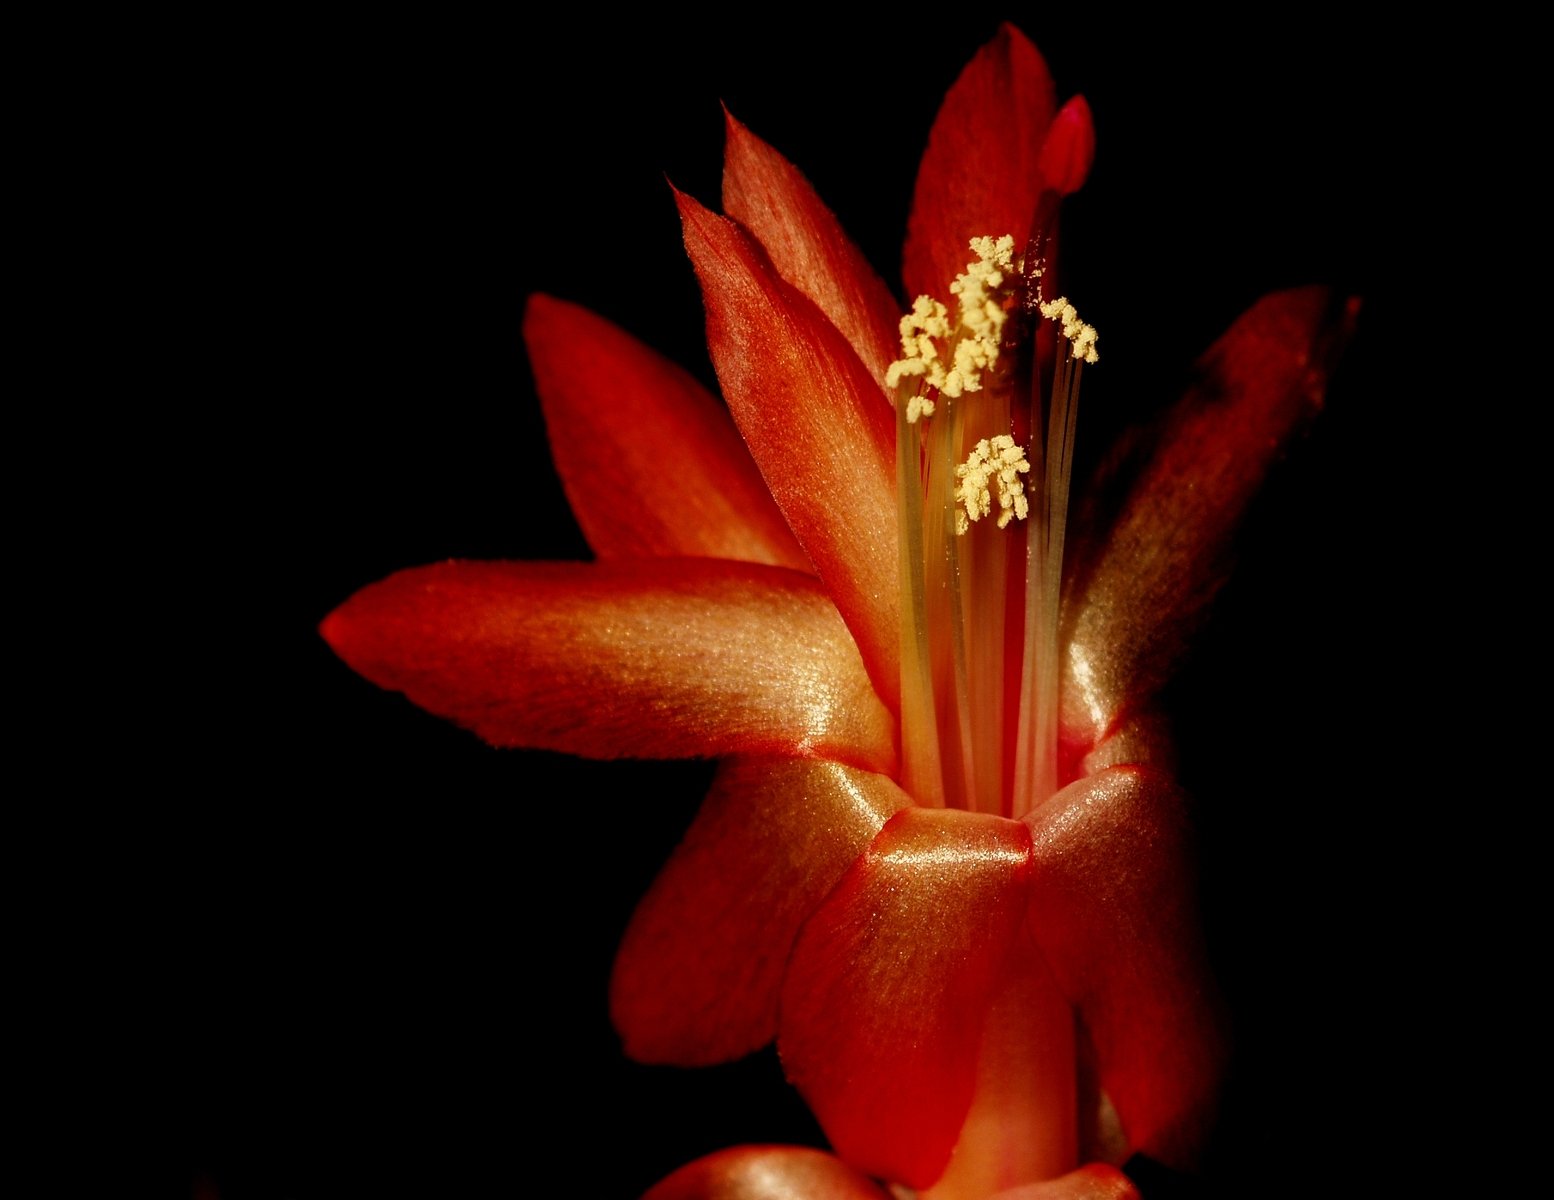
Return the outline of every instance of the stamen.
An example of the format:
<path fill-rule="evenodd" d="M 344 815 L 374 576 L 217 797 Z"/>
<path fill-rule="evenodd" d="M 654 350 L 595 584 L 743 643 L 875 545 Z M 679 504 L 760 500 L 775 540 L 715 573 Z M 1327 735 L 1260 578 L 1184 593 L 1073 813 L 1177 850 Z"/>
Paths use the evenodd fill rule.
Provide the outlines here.
<path fill-rule="evenodd" d="M 951 399 L 982 388 L 982 374 L 996 364 L 1007 312 L 1001 289 L 1016 272 L 1012 256 L 1013 238 L 1009 234 L 995 241 L 992 237 L 973 238 L 969 246 L 978 257 L 949 287 L 959 298 L 957 327 L 950 327 L 947 307 L 925 295 L 917 297 L 912 310 L 899 323 L 903 356 L 888 367 L 886 385 L 896 389 L 904 378 L 920 378 L 920 387 L 908 401 L 907 419 L 910 424 L 934 413 L 935 399 L 923 393 L 930 388 Z"/>
<path fill-rule="evenodd" d="M 901 319 L 899 327 L 904 358 L 892 363 L 887 370 L 886 385 L 895 389 L 903 378 L 920 377 L 920 388 L 909 398 L 906 416 L 908 423 L 915 424 L 920 417 L 931 416 L 935 408 L 934 399 L 924 394 L 924 388 L 944 389 L 948 375 L 939 356 L 937 341 L 948 338 L 951 332 L 945 306 L 924 294 L 918 297 L 911 312 Z"/>
<path fill-rule="evenodd" d="M 1047 416 L 1048 431 L 1044 446 L 1037 447 L 1043 468 L 1042 500 L 1029 539 L 1026 581 L 1025 649 L 1016 758 L 1015 816 L 1023 815 L 1054 793 L 1058 785 L 1058 713 L 1061 682 L 1058 641 L 1064 547 L 1081 372 L 1084 364 L 1097 362 L 1095 329 L 1079 320 L 1073 306 L 1063 297 L 1037 305 L 1042 316 L 1059 322 L 1070 347 L 1056 356 Z M 1040 396 L 1033 391 L 1032 426 L 1040 428 Z"/>
<path fill-rule="evenodd" d="M 1000 512 L 996 526 L 1003 530 L 1013 519 L 1026 520 L 1029 508 L 1020 476 L 1031 469 L 1024 450 L 1007 434 L 980 440 L 964 464 L 957 466 L 955 474 L 960 483 L 955 487 L 954 498 L 965 510 L 956 514 L 956 533 L 964 536 L 971 523 L 989 515 L 991 510 L 990 480 L 997 483 Z"/>
<path fill-rule="evenodd" d="M 1096 333 L 1065 299 L 1043 302 L 1040 242 L 1032 239 L 1036 262 L 1016 262 L 1013 237 L 972 239 L 975 258 L 951 285 L 955 311 L 925 295 L 900 322 L 902 357 L 885 374 L 896 398 L 898 513 L 901 522 L 903 782 L 923 802 L 1020 817 L 1049 796 L 1057 784 L 1058 621 L 1066 510 L 1081 365 L 1096 360 Z M 1034 365 L 1033 317 L 1056 321 L 1068 343 L 1058 354 L 1051 401 L 1045 405 L 1033 380 L 1029 444 L 1015 441 L 1026 422 L 1011 411 L 1012 392 Z M 1016 521 L 1029 523 L 1025 539 L 1015 543 L 997 533 Z M 1010 655 L 1005 630 L 1025 638 L 1024 655 Z M 969 431 L 980 428 L 1012 431 L 975 441 Z M 1004 714 L 1018 691 L 1020 709 L 1016 721 Z M 1001 356 L 1018 353 L 1012 367 Z"/>
<path fill-rule="evenodd" d="M 1097 333 L 1094 327 L 1079 320 L 1076 310 L 1063 296 L 1052 301 L 1041 303 L 1038 308 L 1043 317 L 1060 322 L 1062 335 L 1071 343 L 1070 355 L 1074 360 L 1094 364 L 1099 359 L 1095 348 Z"/>

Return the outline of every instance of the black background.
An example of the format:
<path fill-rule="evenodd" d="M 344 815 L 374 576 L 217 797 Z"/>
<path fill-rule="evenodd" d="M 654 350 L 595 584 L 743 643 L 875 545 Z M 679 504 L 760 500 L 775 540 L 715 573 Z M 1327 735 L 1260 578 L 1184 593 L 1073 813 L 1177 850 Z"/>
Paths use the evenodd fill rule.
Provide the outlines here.
<path fill-rule="evenodd" d="M 706 764 L 600 764 L 540 753 L 497 752 L 353 676 L 315 636 L 316 622 L 354 590 L 399 568 L 449 557 L 585 558 L 551 464 L 518 330 L 525 296 L 538 289 L 590 305 L 710 381 L 698 295 L 665 179 L 716 206 L 722 137 L 720 102 L 799 165 L 893 285 L 917 160 L 941 95 L 995 23 L 967 17 L 917 29 L 772 10 L 755 32 L 732 19 L 610 18 L 582 11 L 542 29 L 370 24 L 258 29 L 244 52 L 237 101 L 208 128 L 232 168 L 212 188 L 223 211 L 218 266 L 238 300 L 210 388 L 225 399 L 210 436 L 232 452 L 191 467 L 210 503 L 190 608 L 210 650 L 185 778 L 196 793 L 174 907 L 188 1165 L 232 1199 L 370 1194 L 534 1194 L 558 1170 L 576 1194 L 631 1197 L 681 1162 L 726 1144 L 820 1137 L 770 1055 L 710 1072 L 637 1067 L 621 1059 L 604 1007 L 611 953 L 633 905 L 691 817 L 711 771 Z M 1200 801 L 1209 933 L 1238 1018 L 1241 1047 L 1212 1161 L 1200 1180 L 1159 1183 L 1155 1194 L 1308 1196 L 1361 1172 L 1394 1170 L 1393 1022 L 1412 909 L 1389 864 L 1407 854 L 1408 792 L 1393 767 L 1405 684 L 1389 629 L 1412 565 L 1410 501 L 1396 479 L 1418 397 L 1401 381 L 1403 251 L 1411 249 L 1441 103 L 1406 41 L 1362 42 L 1285 14 L 1274 33 L 1187 21 L 1136 26 L 1047 10 L 1018 20 L 1046 54 L 1062 96 L 1083 91 L 1094 109 L 1099 148 L 1091 181 L 1064 211 L 1067 290 L 1102 333 L 1103 365 L 1087 377 L 1080 456 L 1094 458 L 1121 426 L 1172 399 L 1192 358 L 1264 291 L 1319 281 L 1365 296 L 1362 329 L 1330 391 L 1330 406 L 1252 514 L 1237 575 L 1174 696 L 1186 781 Z"/>

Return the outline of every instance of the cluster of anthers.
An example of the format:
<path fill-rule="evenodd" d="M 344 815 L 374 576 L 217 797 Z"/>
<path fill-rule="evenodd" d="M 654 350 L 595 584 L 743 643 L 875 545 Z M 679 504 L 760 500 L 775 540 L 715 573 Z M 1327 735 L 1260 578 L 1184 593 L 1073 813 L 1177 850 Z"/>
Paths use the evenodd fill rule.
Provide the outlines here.
<path fill-rule="evenodd" d="M 1013 236 L 972 238 L 973 260 L 951 285 L 956 311 L 930 296 L 919 296 L 900 324 L 902 357 L 889 366 L 885 382 L 895 393 L 897 417 L 897 476 L 901 563 L 903 719 L 912 731 L 905 770 L 913 793 L 954 806 L 1018 816 L 1051 793 L 1056 773 L 1057 627 L 1064 531 L 1081 366 L 1097 362 L 1096 334 L 1064 296 L 1048 301 L 1040 295 L 1043 262 L 1016 260 Z M 1004 721 L 1006 658 L 1004 654 L 1007 597 L 1018 591 L 1025 649 L 1021 670 L 1019 720 Z M 1050 392 L 1044 398 L 1035 374 L 1037 318 L 1053 321 L 1061 333 Z M 1021 522 L 1030 526 L 1021 545 L 967 535 L 996 509 L 996 530 Z M 1010 747 L 1001 732 L 1013 727 L 1017 743 Z"/>
<path fill-rule="evenodd" d="M 978 256 L 949 287 L 958 300 L 957 324 L 951 325 L 946 304 L 921 294 L 899 324 L 903 355 L 887 369 L 886 386 L 898 390 L 906 380 L 912 385 L 905 399 L 905 419 L 910 425 L 935 414 L 937 398 L 955 399 L 983 389 L 983 374 L 996 366 L 1020 273 L 1013 257 L 1013 236 L 972 238 L 970 248 Z M 980 440 L 955 475 L 962 481 L 954 496 L 965 507 L 956 532 L 964 535 L 970 523 L 991 513 L 989 480 L 997 480 L 999 492 L 998 528 L 1005 528 L 1012 517 L 1023 521 L 1029 512 L 1020 475 L 1031 471 L 1025 451 L 1007 433 Z M 1059 324 L 1073 362 L 1097 363 L 1096 329 L 1079 319 L 1075 306 L 1062 296 L 1050 301 L 1035 300 L 1031 307 L 1042 316 Z M 1042 268 L 1034 267 L 1030 279 L 1039 283 Z"/>

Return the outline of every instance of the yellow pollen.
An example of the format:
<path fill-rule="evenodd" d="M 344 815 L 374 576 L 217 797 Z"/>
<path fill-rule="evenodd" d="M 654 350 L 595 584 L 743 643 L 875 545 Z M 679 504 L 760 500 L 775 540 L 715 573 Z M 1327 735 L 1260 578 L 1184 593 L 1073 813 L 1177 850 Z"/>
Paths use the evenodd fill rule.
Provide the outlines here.
<path fill-rule="evenodd" d="M 926 295 L 917 297 L 912 310 L 899 322 L 903 357 L 891 364 L 886 373 L 886 385 L 894 389 L 906 378 L 919 378 L 918 393 L 908 401 L 907 419 L 910 424 L 934 412 L 934 398 L 922 394 L 930 388 L 952 399 L 982 388 L 981 375 L 997 362 L 1004 322 L 1007 316 L 1004 294 L 1015 273 L 1012 235 L 999 238 L 985 237 L 971 239 L 970 248 L 978 256 L 949 287 L 958 298 L 958 326 L 950 327 L 947 307 Z"/>
<path fill-rule="evenodd" d="M 955 468 L 957 482 L 953 499 L 965 509 L 956 511 L 956 532 L 965 535 L 971 523 L 991 514 L 991 483 L 996 482 L 1000 510 L 996 526 L 1003 530 L 1012 519 L 1025 520 L 1028 514 L 1028 503 L 1020 476 L 1031 471 L 1024 449 L 1007 434 L 979 441 L 965 462 Z"/>
<path fill-rule="evenodd" d="M 1041 303 L 1038 308 L 1043 317 L 1060 322 L 1062 334 L 1071 344 L 1070 356 L 1074 359 L 1093 364 L 1099 360 L 1096 350 L 1097 332 L 1093 326 L 1080 321 L 1073 305 L 1063 296 L 1052 301 Z"/>

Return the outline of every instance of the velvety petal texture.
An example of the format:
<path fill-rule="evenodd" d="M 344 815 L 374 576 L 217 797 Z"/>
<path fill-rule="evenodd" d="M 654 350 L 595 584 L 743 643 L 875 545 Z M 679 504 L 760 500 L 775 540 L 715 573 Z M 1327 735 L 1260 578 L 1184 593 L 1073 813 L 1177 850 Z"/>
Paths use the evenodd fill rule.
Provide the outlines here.
<path fill-rule="evenodd" d="M 1114 1104 L 1129 1146 L 1172 1166 L 1189 1167 L 1203 1146 L 1227 1054 L 1225 1013 L 1208 964 L 1196 902 L 1196 874 L 1184 797 L 1165 774 L 1141 767 L 1110 768 L 1068 786 L 1029 817 L 1036 865 L 1030 895 L 1030 929 L 1059 982 L 1075 1006 L 1097 1056 L 1101 1084 Z"/>
<path fill-rule="evenodd" d="M 1084 132 L 1073 125 L 1082 119 L 1088 127 L 1088 107 L 1067 116 L 1060 135 L 1063 144 L 1044 159 L 1043 151 L 1057 106 L 1054 83 L 1038 50 L 1019 30 L 1006 23 L 964 70 L 946 96 L 935 120 L 917 178 L 904 253 L 903 274 L 909 296 L 925 293 L 948 302 L 950 282 L 965 268 L 971 237 L 1014 235 L 1016 247 L 1023 251 L 1042 193 L 1059 188 L 1071 191 L 1080 183 L 1092 152 L 1083 151 Z M 1050 181 L 1043 174 L 1043 164 L 1062 169 L 1062 179 Z"/>
<path fill-rule="evenodd" d="M 1065 658 L 1062 720 L 1066 740 L 1088 747 L 1098 742 L 1131 708 L 1147 702 L 1169 676 L 1228 570 L 1227 549 L 1240 518 L 1288 441 L 1320 409 L 1329 373 L 1357 314 L 1355 302 L 1336 302 L 1327 289 L 1313 287 L 1268 295 L 1243 315 L 1198 363 L 1196 381 L 1168 417 L 1156 449 L 1108 536 L 1094 540 L 1087 562 L 1081 549 L 1066 610 L 1071 629 Z"/>
<path fill-rule="evenodd" d="M 537 294 L 527 302 L 523 332 L 549 434 L 553 456 L 574 514 L 598 556 L 679 555 L 718 557 L 810 570 L 809 561 L 791 534 L 721 402 L 684 371 L 604 319 L 576 305 Z"/>
<path fill-rule="evenodd" d="M 943 1172 L 971 1104 L 978 1055 L 989 1003 L 1000 982 L 1008 946 L 1022 925 L 1031 865 L 1029 832 L 1022 823 L 980 814 L 913 808 L 897 814 L 803 928 L 784 982 L 779 1020 L 779 1051 L 789 1077 L 809 1102 L 841 1158 L 872 1174 L 920 1188 L 932 1184 Z"/>
<path fill-rule="evenodd" d="M 882 389 L 887 368 L 899 354 L 898 326 L 903 309 L 799 170 L 784 157 L 728 114 L 722 197 L 724 211 L 757 237 L 782 277 L 811 299 L 851 344 L 869 374 Z"/>
<path fill-rule="evenodd" d="M 642 1200 L 889 1200 L 889 1195 L 877 1184 L 830 1155 L 814 1149 L 789 1146 L 742 1146 L 712 1154 L 680 1168 L 645 1194 Z M 1111 1200 L 1110 1196 L 1084 1194 L 1073 1200 Z"/>
<path fill-rule="evenodd" d="M 760 245 L 738 225 L 678 193 L 686 246 L 700 280 L 706 308 L 709 347 L 728 405 L 774 497 L 852 631 L 877 691 L 894 709 L 899 691 L 899 602 L 894 477 L 894 419 L 876 380 L 869 376 L 852 348 L 814 303 L 780 277 Z"/>
<path fill-rule="evenodd" d="M 799 928 L 894 813 L 911 806 L 911 799 L 888 777 L 821 761 L 735 757 L 721 763 L 714 785 L 682 842 L 636 910 L 617 955 L 611 986 L 611 1012 L 627 1053 L 638 1061 L 699 1065 L 737 1058 L 766 1044 L 776 1036 L 779 988 Z"/>
<path fill-rule="evenodd" d="M 820 756 L 888 774 L 896 764 L 894 721 L 871 689 L 852 640 L 816 579 L 785 569 L 704 559 L 641 559 L 601 563 L 450 562 L 400 572 L 359 592 L 326 619 L 320 631 L 337 653 L 359 674 L 479 733 L 493 744 L 560 750 L 594 758 L 712 756 L 740 752 Z"/>

